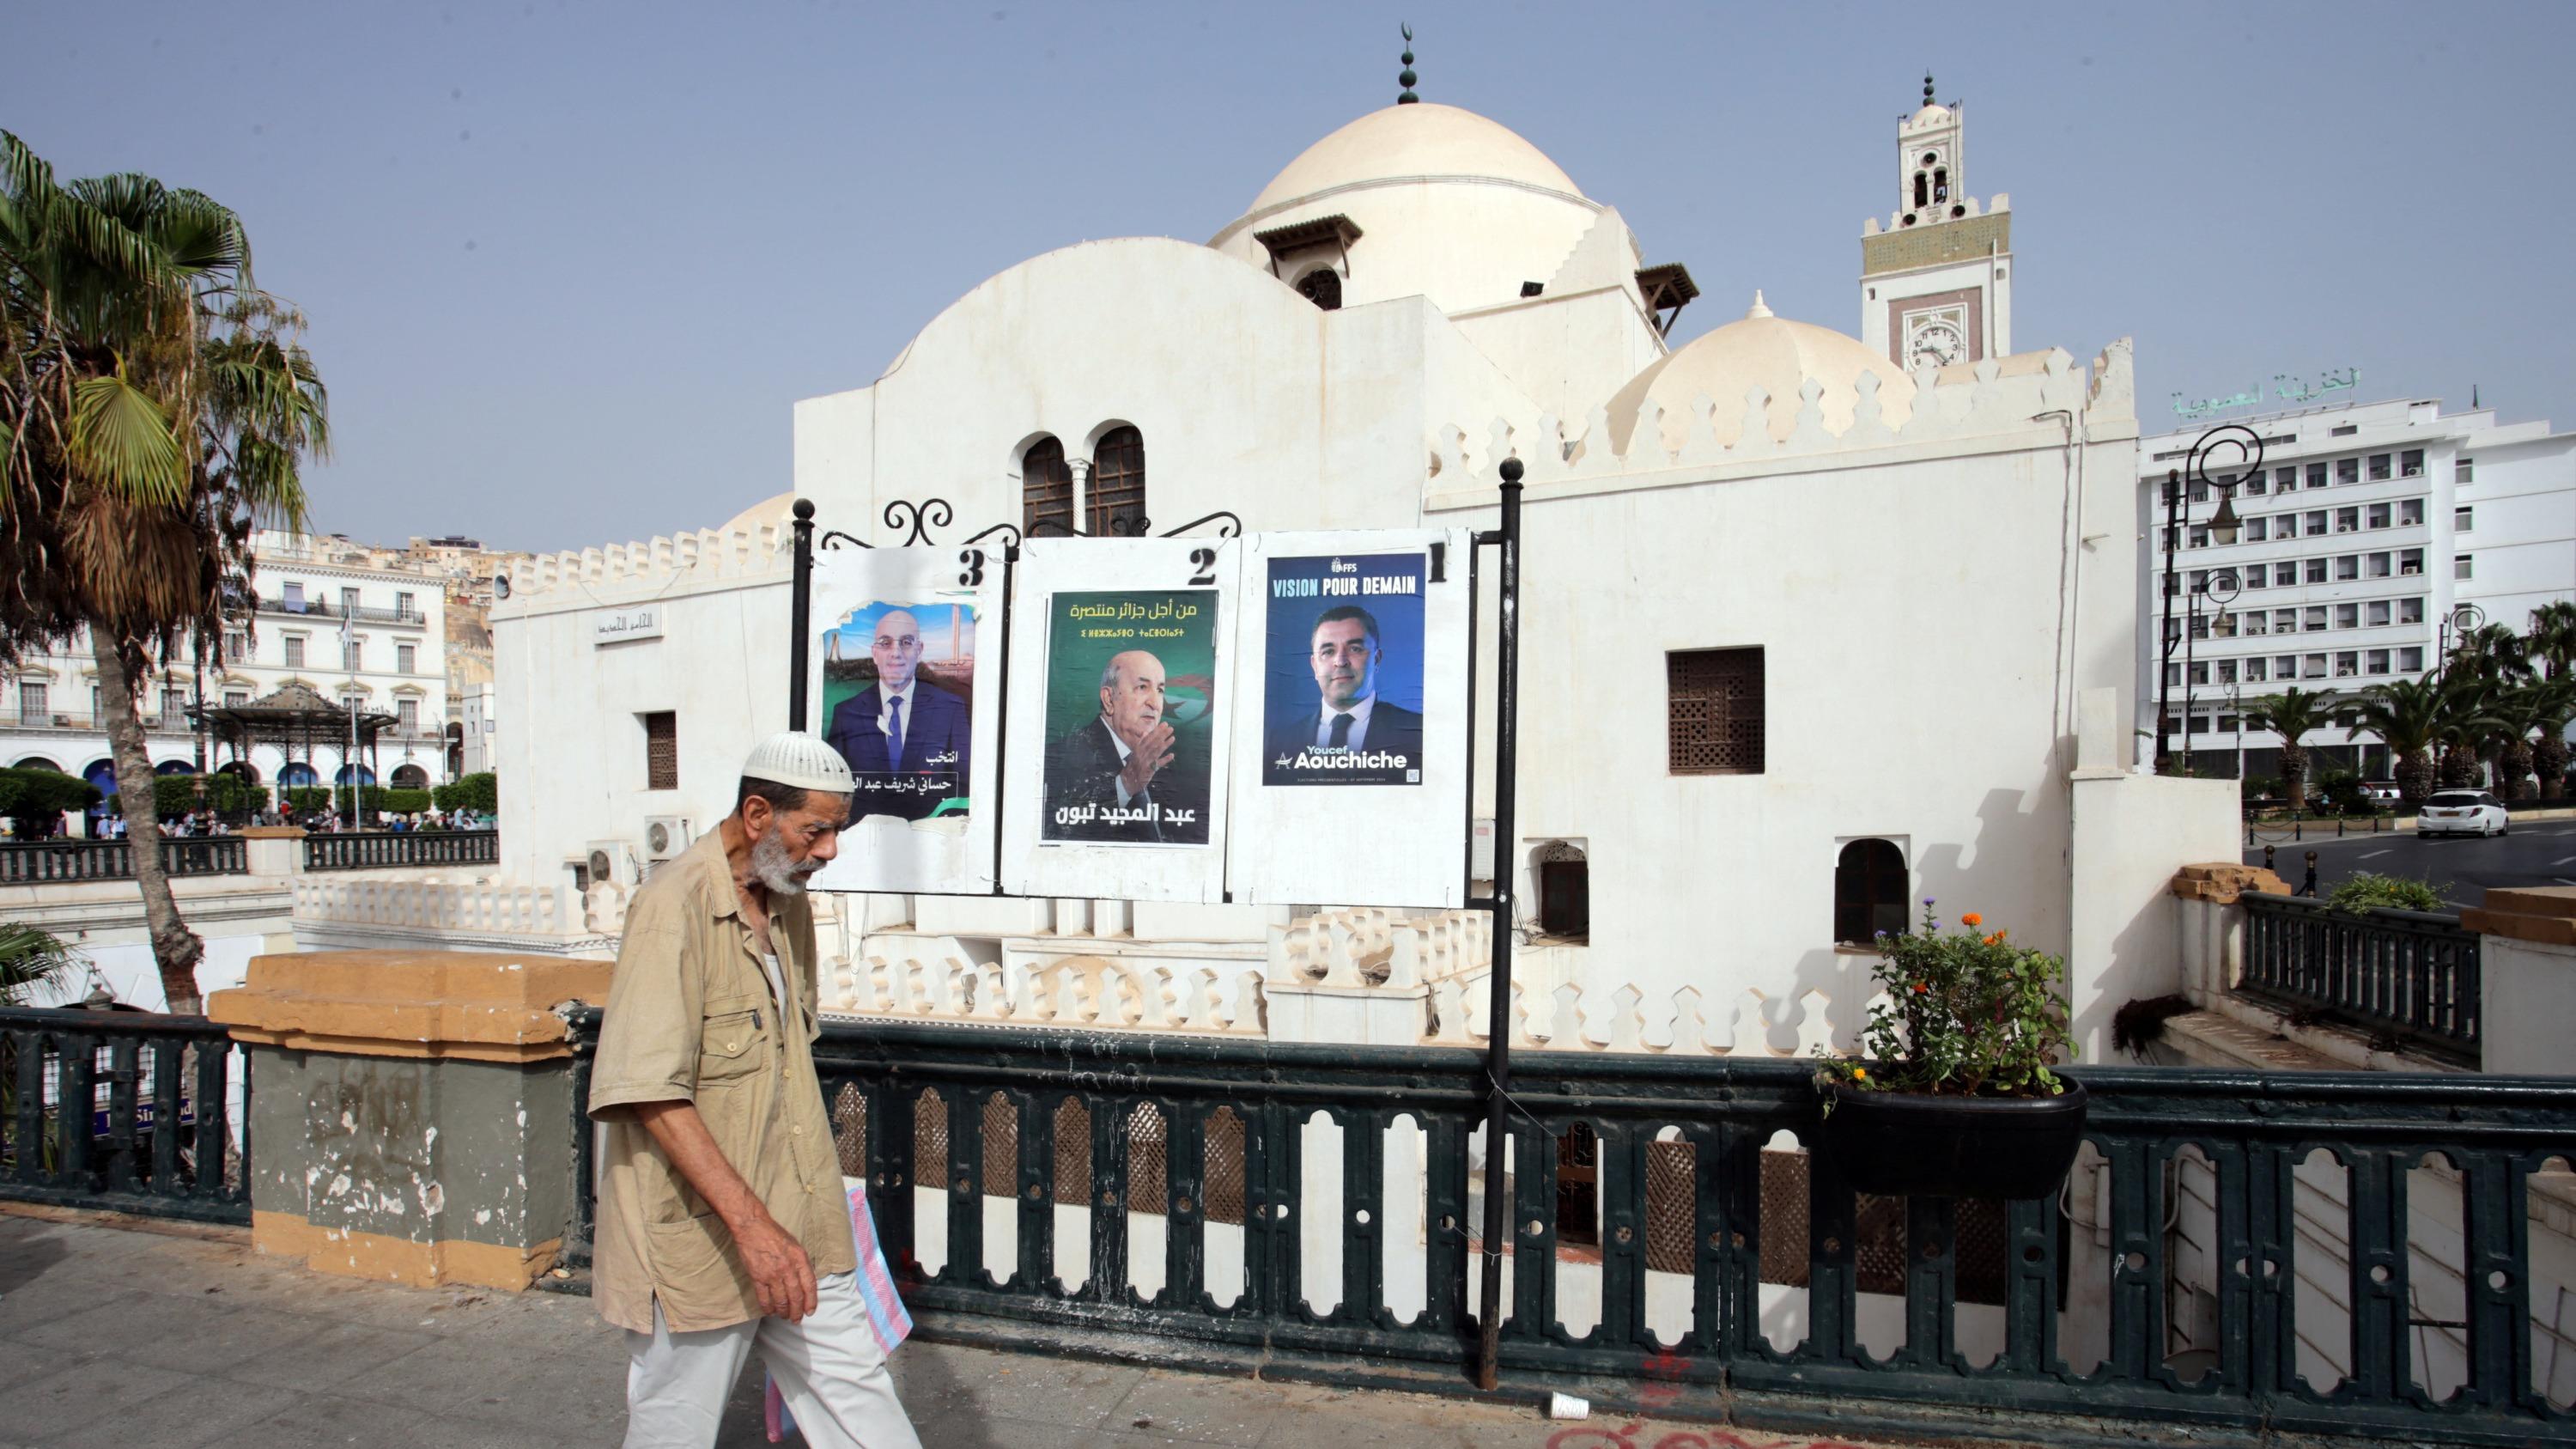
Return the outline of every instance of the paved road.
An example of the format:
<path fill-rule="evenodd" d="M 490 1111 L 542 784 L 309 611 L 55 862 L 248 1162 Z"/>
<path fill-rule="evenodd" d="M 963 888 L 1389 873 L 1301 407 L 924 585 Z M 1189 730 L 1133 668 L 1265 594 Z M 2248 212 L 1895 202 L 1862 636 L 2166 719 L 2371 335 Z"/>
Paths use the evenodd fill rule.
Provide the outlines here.
<path fill-rule="evenodd" d="M 2429 880 L 2452 907 L 2478 907 L 2487 888 L 2576 885 L 2576 820 L 2545 820 L 2517 824 L 2506 837 L 2494 839 L 2418 839 L 2411 833 L 2354 834 L 2335 839 L 2333 824 L 2307 826 L 2304 841 L 2292 841 L 2286 828 L 2262 827 L 2257 840 L 2277 843 L 2273 867 L 2296 889 L 2305 877 L 2304 851 L 2316 851 L 2319 891 L 2324 894 L 2354 874 L 2368 872 Z M 2265 863 L 2260 844 L 2243 855 L 2247 864 Z"/>

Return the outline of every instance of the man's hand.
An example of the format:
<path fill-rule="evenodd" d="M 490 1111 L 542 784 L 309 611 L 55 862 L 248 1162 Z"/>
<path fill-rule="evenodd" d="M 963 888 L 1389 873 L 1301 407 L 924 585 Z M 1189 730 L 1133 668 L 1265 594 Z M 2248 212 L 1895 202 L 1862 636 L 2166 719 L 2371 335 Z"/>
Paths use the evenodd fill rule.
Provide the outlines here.
<path fill-rule="evenodd" d="M 734 1230 L 736 1248 L 754 1285 L 763 1314 L 796 1323 L 816 1310 L 817 1281 L 809 1260 L 799 1243 L 762 1210 L 755 1219 Z"/>
<path fill-rule="evenodd" d="M 818 1288 L 812 1266 L 800 1243 L 773 1219 L 764 1205 L 722 1153 L 694 1105 L 684 1099 L 636 1105 L 636 1116 L 672 1165 L 728 1227 L 764 1314 L 797 1322 L 816 1309 Z"/>
<path fill-rule="evenodd" d="M 1129 798 L 1145 793 L 1158 771 L 1172 762 L 1175 733 L 1170 725 L 1158 722 L 1133 748 L 1120 773 L 1120 782 Z"/>

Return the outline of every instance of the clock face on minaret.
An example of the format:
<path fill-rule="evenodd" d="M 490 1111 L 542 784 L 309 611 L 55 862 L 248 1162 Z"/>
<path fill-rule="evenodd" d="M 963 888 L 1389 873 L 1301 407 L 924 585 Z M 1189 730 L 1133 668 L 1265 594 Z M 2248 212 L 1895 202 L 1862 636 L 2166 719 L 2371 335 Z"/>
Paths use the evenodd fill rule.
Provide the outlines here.
<path fill-rule="evenodd" d="M 1909 335 L 1906 356 L 1908 366 L 1946 366 L 1965 359 L 1967 354 L 1965 339 L 1954 324 L 1946 320 L 1927 320 L 1918 323 Z"/>

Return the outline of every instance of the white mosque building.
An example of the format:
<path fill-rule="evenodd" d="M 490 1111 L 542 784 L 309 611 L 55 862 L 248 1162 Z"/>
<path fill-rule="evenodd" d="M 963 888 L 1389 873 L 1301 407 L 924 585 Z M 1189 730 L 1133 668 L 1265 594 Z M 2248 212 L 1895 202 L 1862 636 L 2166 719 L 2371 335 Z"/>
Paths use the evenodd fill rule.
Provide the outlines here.
<path fill-rule="evenodd" d="M 1898 125 L 1898 204 L 1864 233 L 1860 337 L 1772 313 L 1754 276 L 1692 279 L 1524 137 L 1489 117 L 1406 97 L 1307 146 L 1206 244 L 1148 236 L 1089 242 L 1029 258 L 956 299 L 865 385 L 796 403 L 793 490 L 705 532 L 526 560 L 494 610 L 502 737 L 504 868 L 521 882 L 629 881 L 729 810 L 737 763 L 753 740 L 787 724 L 791 501 L 813 500 L 823 524 L 883 543 L 889 502 L 947 499 L 960 537 L 988 524 L 1051 518 L 1091 533 L 1142 515 L 1160 529 L 1228 509 L 1250 530 L 1494 526 L 1500 462 L 1526 467 L 1519 830 L 1494 856 L 1515 883 L 1527 1031 L 1555 1042 L 1789 1053 L 1856 1028 L 1871 990 L 1869 936 L 1936 899 L 2069 957 L 2085 1054 L 2100 1057 L 2118 1004 L 2176 989 L 2167 882 L 2178 863 L 2234 856 L 2233 786 L 2138 772 L 2136 634 L 2144 592 L 2130 344 L 2012 352 L 2009 208 L 1967 197 L 1962 113 L 1927 99 Z M 846 1009 L 1008 1018 L 1078 977 L 1092 1017 L 1179 1028 L 1384 1038 L 1388 1027 L 1292 1000 L 1311 983 L 1409 987 L 1414 1032 L 1455 1040 L 1473 966 L 1459 920 L 1339 909 L 919 896 L 844 899 L 827 997 Z M 1667 330 L 1704 284 L 1744 315 L 1674 349 Z"/>

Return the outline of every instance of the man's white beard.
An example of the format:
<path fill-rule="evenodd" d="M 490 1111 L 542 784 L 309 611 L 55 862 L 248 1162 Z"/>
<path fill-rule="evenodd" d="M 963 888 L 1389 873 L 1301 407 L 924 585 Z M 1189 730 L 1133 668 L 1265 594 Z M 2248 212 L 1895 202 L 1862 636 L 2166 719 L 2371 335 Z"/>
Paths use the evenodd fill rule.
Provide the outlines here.
<path fill-rule="evenodd" d="M 767 889 L 776 894 L 787 896 L 801 895 L 806 889 L 806 878 L 823 868 L 824 862 L 811 860 L 801 863 L 794 861 L 788 850 L 780 827 L 774 826 L 753 845 L 751 856 L 753 871 Z"/>

